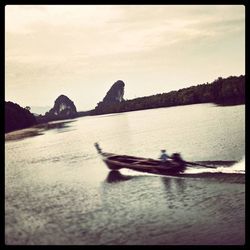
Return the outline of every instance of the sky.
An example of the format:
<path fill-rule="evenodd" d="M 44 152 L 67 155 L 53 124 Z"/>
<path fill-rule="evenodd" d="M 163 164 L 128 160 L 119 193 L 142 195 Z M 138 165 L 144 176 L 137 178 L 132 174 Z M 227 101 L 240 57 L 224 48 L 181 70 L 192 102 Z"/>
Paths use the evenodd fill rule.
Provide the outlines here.
<path fill-rule="evenodd" d="M 6 5 L 5 10 L 5 100 L 17 103 L 21 106 L 40 106 L 53 107 L 55 99 L 62 94 L 68 96 L 74 103 L 78 111 L 86 111 L 94 108 L 98 102 L 102 100 L 114 82 L 118 80 L 124 81 L 125 89 L 124 98 L 129 99 L 163 93 L 212 81 L 220 77 L 245 75 L 245 7 L 241 5 L 75 5 Z"/>

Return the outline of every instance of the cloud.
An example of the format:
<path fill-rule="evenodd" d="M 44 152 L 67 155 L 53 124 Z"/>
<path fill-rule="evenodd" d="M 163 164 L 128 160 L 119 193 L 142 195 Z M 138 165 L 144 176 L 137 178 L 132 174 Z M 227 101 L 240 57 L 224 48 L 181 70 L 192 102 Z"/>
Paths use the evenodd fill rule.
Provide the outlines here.
<path fill-rule="evenodd" d="M 198 39 L 204 37 L 212 37 L 221 36 L 223 32 L 232 32 L 242 27 L 239 22 L 244 21 L 243 17 L 237 19 L 239 11 L 235 13 L 235 8 L 229 8 L 230 13 L 234 12 L 233 18 L 227 14 L 222 15 L 225 7 L 217 8 L 216 6 L 213 14 L 211 7 L 163 6 L 72 6 L 52 6 L 24 7 L 8 6 L 6 27 L 7 33 L 7 56 L 11 56 L 11 54 L 26 54 L 31 59 L 33 54 L 43 60 L 43 56 L 59 58 L 61 53 L 67 57 L 77 53 L 87 56 L 101 56 L 111 54 L 139 53 L 153 49 L 163 45 L 171 45 L 180 42 L 184 42 L 191 39 Z"/>
<path fill-rule="evenodd" d="M 64 6 L 38 5 L 8 5 L 6 9 L 6 34 L 5 38 L 6 44 L 5 52 L 6 58 L 6 88 L 13 90 L 22 86 L 32 85 L 41 86 L 47 83 L 59 86 L 68 82 L 78 82 L 85 80 L 91 82 L 94 78 L 96 83 L 110 79 L 108 75 L 115 77 L 119 74 L 139 79 L 139 74 L 145 74 L 149 79 L 158 74 L 162 76 L 167 69 L 169 76 L 171 71 L 171 82 L 174 75 L 193 70 L 200 66 L 202 62 L 206 62 L 205 69 L 213 71 L 212 67 L 217 65 L 214 59 L 218 58 L 224 61 L 223 67 L 238 70 L 242 67 L 241 61 L 235 61 L 233 66 L 231 61 L 236 59 L 235 54 L 239 54 L 243 59 L 244 55 L 245 10 L 244 6 L 216 5 L 201 5 L 197 6 L 193 5 L 146 5 L 142 6 L 132 5 L 70 5 Z M 222 49 L 224 43 L 225 50 Z"/>

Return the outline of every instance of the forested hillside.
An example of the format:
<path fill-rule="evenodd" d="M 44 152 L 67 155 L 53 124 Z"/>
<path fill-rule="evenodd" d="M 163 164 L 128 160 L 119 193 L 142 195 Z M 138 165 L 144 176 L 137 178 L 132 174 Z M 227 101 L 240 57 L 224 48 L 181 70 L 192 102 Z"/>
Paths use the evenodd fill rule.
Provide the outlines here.
<path fill-rule="evenodd" d="M 240 104 L 245 103 L 245 76 L 242 75 L 238 77 L 232 76 L 224 79 L 220 77 L 211 83 L 206 83 L 181 89 L 177 91 L 173 91 L 165 93 L 144 97 L 123 101 L 119 103 L 112 104 L 103 106 L 98 105 L 91 113 L 92 115 L 99 114 L 112 113 L 147 109 L 173 106 L 193 104 L 202 103 L 215 103 L 223 105 Z"/>

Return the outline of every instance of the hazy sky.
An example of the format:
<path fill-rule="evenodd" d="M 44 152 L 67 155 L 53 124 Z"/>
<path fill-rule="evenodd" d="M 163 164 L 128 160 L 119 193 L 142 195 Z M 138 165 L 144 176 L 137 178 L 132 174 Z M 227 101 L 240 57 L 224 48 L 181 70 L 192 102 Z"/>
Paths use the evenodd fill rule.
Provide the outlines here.
<path fill-rule="evenodd" d="M 94 108 L 97 102 L 101 101 L 113 83 L 118 80 L 123 80 L 125 84 L 125 93 L 124 98 L 128 99 L 176 90 L 185 87 L 212 81 L 220 76 L 224 77 L 245 74 L 245 7 L 241 5 L 141 5 L 57 5 L 8 5 L 5 9 L 6 26 L 5 35 L 5 73 L 5 101 L 12 101 L 24 106 L 53 106 L 56 98 L 61 94 L 67 95 L 75 104 L 78 111 L 82 111 Z"/>

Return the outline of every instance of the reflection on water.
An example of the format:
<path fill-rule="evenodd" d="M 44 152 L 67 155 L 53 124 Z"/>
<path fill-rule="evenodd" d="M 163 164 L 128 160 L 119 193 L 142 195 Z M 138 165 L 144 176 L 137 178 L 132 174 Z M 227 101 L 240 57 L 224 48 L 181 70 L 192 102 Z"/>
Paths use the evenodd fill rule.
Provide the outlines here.
<path fill-rule="evenodd" d="M 36 244 L 71 244 L 75 245 L 102 244 L 141 244 L 145 245 L 202 244 L 244 244 L 245 195 L 243 175 L 237 176 L 230 174 L 222 176 L 211 172 L 204 177 L 196 174 L 187 178 L 163 177 L 129 171 L 109 172 L 93 146 L 96 141 L 100 142 L 104 151 L 122 154 L 153 158 L 158 157 L 160 148 L 167 148 L 170 154 L 178 150 L 186 161 L 226 160 L 240 160 L 245 153 L 244 120 L 244 106 L 222 108 L 204 104 L 123 113 L 118 115 L 81 117 L 73 121 L 63 121 L 50 123 L 47 127 L 36 127 L 45 133 L 41 136 L 30 137 L 22 140 L 5 143 L 5 244 L 31 245 Z M 243 165 L 237 165 L 237 169 L 241 169 Z"/>
<path fill-rule="evenodd" d="M 62 129 L 69 128 L 71 127 L 72 129 L 72 124 L 70 124 L 76 121 L 77 120 L 64 120 L 62 121 L 57 121 L 49 122 L 45 124 L 40 124 L 35 127 L 39 128 L 43 128 L 45 130 L 55 129 L 59 131 Z"/>
<path fill-rule="evenodd" d="M 60 124 L 54 128 L 52 129 L 56 129 L 58 133 L 62 133 L 72 131 L 76 129 L 71 127 L 73 126 L 69 126 L 69 125 L 65 123 L 62 123 Z"/>
<path fill-rule="evenodd" d="M 178 179 L 175 179 L 176 186 L 177 188 L 177 192 L 182 193 L 184 192 L 186 188 L 186 184 L 185 179 L 180 178 L 176 178 Z"/>
<path fill-rule="evenodd" d="M 133 176 L 127 176 L 122 174 L 118 171 L 113 170 L 109 172 L 107 177 L 106 178 L 106 182 L 109 183 L 113 183 L 123 181 L 129 180 L 135 177 Z"/>
<path fill-rule="evenodd" d="M 167 192 L 169 193 L 170 192 L 178 194 L 183 194 L 186 188 L 186 183 L 184 178 L 178 178 L 162 177 L 161 179 L 166 191 Z"/>

